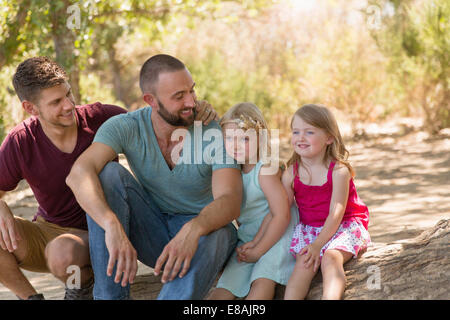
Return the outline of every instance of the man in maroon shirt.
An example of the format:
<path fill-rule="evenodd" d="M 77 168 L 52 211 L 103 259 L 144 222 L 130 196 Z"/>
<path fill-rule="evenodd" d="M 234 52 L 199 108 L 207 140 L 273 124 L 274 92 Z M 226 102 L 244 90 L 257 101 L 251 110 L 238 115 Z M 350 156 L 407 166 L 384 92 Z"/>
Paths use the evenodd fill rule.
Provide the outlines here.
<path fill-rule="evenodd" d="M 0 198 L 4 195 L 8 191 L 15 189 L 20 180 L 25 179 L 29 184 L 40 206 L 32 222 L 13 215 L 7 204 L 0 199 L 0 277 L 0 282 L 22 299 L 43 299 L 42 294 L 38 294 L 19 268 L 39 272 L 49 272 L 65 283 L 73 271 L 67 268 L 72 265 L 79 267 L 80 283 L 78 288 L 66 288 L 65 299 L 91 299 L 93 276 L 90 264 L 87 227 L 85 214 L 77 202 L 71 190 L 65 183 L 65 179 L 78 156 L 90 145 L 98 128 L 110 117 L 127 111 L 119 107 L 97 103 L 83 106 L 75 106 L 73 95 L 64 70 L 48 58 L 37 57 L 26 60 L 19 65 L 13 78 L 14 87 L 23 107 L 31 116 L 13 129 L 0 146 Z"/>

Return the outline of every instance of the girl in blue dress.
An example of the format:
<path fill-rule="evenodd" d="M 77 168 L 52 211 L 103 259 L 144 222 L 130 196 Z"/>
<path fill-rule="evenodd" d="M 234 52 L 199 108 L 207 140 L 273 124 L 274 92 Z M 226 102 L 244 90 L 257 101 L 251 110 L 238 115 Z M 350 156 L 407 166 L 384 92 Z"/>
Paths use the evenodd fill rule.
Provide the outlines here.
<path fill-rule="evenodd" d="M 241 168 L 243 183 L 243 197 L 240 216 L 237 220 L 239 225 L 237 248 L 229 260 L 219 280 L 215 290 L 211 294 L 209 299 L 233 299 L 237 297 L 251 299 L 270 299 L 274 297 L 276 283 L 286 285 L 295 264 L 295 260 L 288 251 L 293 230 L 297 222 L 296 208 L 289 209 L 287 194 L 280 179 L 282 173 L 276 161 L 265 161 L 265 156 L 270 149 L 269 144 L 267 125 L 260 110 L 253 103 L 241 103 L 232 107 L 223 117 L 220 122 L 223 130 L 226 150 L 228 154 L 241 164 Z"/>

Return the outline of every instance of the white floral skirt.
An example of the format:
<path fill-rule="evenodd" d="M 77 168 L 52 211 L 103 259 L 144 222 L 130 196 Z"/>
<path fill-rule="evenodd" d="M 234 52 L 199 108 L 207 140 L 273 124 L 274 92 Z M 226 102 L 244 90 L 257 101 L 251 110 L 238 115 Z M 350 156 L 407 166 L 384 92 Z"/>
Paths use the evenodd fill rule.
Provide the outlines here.
<path fill-rule="evenodd" d="M 333 249 L 345 251 L 353 254 L 354 258 L 357 258 L 359 252 L 367 249 L 367 248 L 371 243 L 370 235 L 363 225 L 357 221 L 343 221 L 334 235 L 322 248 L 320 254 L 321 259 L 326 250 Z M 321 231 L 323 227 L 315 227 L 299 223 L 295 228 L 290 247 L 291 254 L 295 257 L 303 248 L 312 243 L 313 243 Z"/>

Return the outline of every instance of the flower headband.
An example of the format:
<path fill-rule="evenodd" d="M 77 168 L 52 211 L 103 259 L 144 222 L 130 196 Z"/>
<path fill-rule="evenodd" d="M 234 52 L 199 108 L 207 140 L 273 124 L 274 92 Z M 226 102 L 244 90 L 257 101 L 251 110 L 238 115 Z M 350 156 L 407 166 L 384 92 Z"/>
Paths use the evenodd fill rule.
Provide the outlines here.
<path fill-rule="evenodd" d="M 227 121 L 226 120 L 223 124 L 229 123 L 233 123 L 237 124 L 239 128 L 244 129 L 254 128 L 258 130 L 262 129 L 264 127 L 263 126 L 260 122 L 260 121 L 252 119 L 251 117 L 247 116 L 241 114 L 239 118 L 240 119 L 234 119 Z"/>

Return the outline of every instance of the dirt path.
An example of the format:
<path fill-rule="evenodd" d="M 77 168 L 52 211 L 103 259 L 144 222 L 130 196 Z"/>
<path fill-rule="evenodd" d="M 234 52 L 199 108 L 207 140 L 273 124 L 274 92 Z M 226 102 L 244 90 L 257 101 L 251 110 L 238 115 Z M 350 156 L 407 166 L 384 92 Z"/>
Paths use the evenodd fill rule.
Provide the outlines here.
<path fill-rule="evenodd" d="M 432 226 L 439 220 L 450 215 L 450 133 L 442 134 L 438 137 L 430 138 L 424 132 L 413 132 L 406 135 L 389 135 L 365 138 L 348 144 L 351 155 L 350 159 L 356 170 L 357 175 L 355 183 L 361 199 L 368 205 L 370 213 L 369 231 L 374 242 L 379 245 L 417 236 L 423 230 Z M 31 219 L 37 208 L 32 192 L 25 183 L 21 183 L 17 190 L 8 194 L 5 200 L 13 210 L 14 214 Z M 27 277 L 39 292 L 43 293 L 47 299 L 62 299 L 64 294 L 64 286 L 51 275 L 24 271 Z M 13 299 L 17 298 L 0 284 L 0 300 Z M 283 143 L 280 153 L 283 158 L 287 158 L 290 153 L 288 143 Z M 138 274 L 149 274 L 152 269 L 140 263 Z"/>

